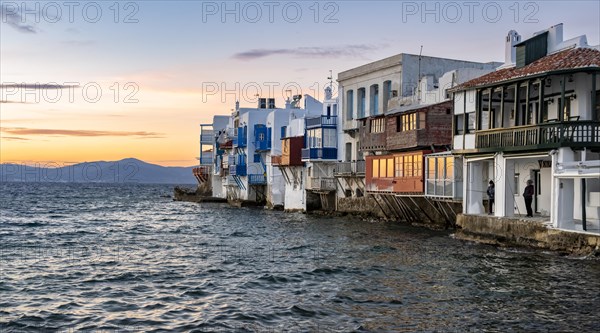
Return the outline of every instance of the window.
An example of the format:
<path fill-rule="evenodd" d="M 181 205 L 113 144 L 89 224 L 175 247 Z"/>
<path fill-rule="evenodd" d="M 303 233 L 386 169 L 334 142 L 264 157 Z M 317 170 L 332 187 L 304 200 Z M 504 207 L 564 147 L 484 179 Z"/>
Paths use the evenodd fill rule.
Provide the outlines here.
<path fill-rule="evenodd" d="M 417 155 L 413 156 L 413 176 L 418 177 L 422 176 L 422 155 Z"/>
<path fill-rule="evenodd" d="M 349 90 L 346 94 L 346 120 L 352 120 L 353 118 L 353 112 L 354 100 L 354 92 L 353 90 Z"/>
<path fill-rule="evenodd" d="M 320 128 L 316 129 L 312 129 L 307 131 L 308 138 L 307 139 L 308 148 L 322 148 L 322 130 L 323 129 Z"/>
<path fill-rule="evenodd" d="M 326 128 L 324 129 L 323 130 L 323 147 L 336 148 L 337 146 L 336 130 L 331 128 Z"/>
<path fill-rule="evenodd" d="M 396 156 L 395 159 L 395 177 L 403 177 L 403 156 Z"/>
<path fill-rule="evenodd" d="M 467 133 L 474 133 L 475 131 L 475 122 L 476 116 L 475 112 L 469 112 L 471 113 L 467 113 Z"/>
<path fill-rule="evenodd" d="M 464 123 L 465 115 L 463 114 L 459 114 L 454 117 L 455 121 L 454 120 L 455 132 L 454 130 L 455 135 L 460 135 L 464 134 Z"/>
<path fill-rule="evenodd" d="M 379 118 L 375 119 L 371 119 L 370 122 L 370 132 L 373 133 L 380 133 L 384 132 L 385 128 L 384 126 L 385 118 Z"/>
<path fill-rule="evenodd" d="M 404 177 L 412 177 L 413 175 L 413 156 L 411 155 L 407 155 L 409 156 L 404 156 Z"/>
<path fill-rule="evenodd" d="M 426 127 L 426 113 L 424 112 L 420 112 L 418 113 L 417 114 L 418 121 L 417 125 L 417 129 L 425 129 Z"/>
<path fill-rule="evenodd" d="M 379 86 L 376 84 L 370 86 L 370 115 L 377 115 L 378 113 L 379 99 Z"/>
<path fill-rule="evenodd" d="M 513 187 L 514 185 L 513 191 L 514 195 L 519 195 L 519 181 L 520 175 L 519 173 L 515 173 L 514 178 L 514 182 Z"/>
<path fill-rule="evenodd" d="M 379 177 L 382 178 L 386 177 L 386 169 L 387 171 L 386 164 L 387 159 L 381 159 L 379 160 L 380 166 L 379 173 Z"/>
<path fill-rule="evenodd" d="M 389 179 L 390 178 L 394 177 L 394 159 L 392 158 L 388 158 L 387 161 L 387 171 L 386 175 Z"/>
<path fill-rule="evenodd" d="M 384 113 L 387 112 L 388 101 L 389 101 L 392 96 L 392 85 L 390 80 L 386 81 L 384 81 L 383 86 L 383 111 Z"/>
<path fill-rule="evenodd" d="M 400 117 L 401 127 L 401 131 L 408 131 L 417 129 L 417 116 L 416 112 L 411 114 L 405 114 Z"/>
<path fill-rule="evenodd" d="M 366 92 L 365 88 L 361 88 L 359 89 L 358 90 L 358 118 L 364 118 L 365 116 L 365 112 L 366 104 L 365 106 L 366 100 Z"/>
<path fill-rule="evenodd" d="M 374 178 L 379 178 L 379 160 L 377 159 L 373 159 L 372 172 L 373 179 Z"/>

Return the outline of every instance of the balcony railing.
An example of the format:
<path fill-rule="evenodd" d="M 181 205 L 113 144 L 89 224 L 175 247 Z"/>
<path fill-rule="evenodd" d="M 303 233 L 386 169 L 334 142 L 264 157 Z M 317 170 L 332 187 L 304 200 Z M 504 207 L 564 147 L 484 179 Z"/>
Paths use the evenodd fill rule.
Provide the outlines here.
<path fill-rule="evenodd" d="M 575 121 L 573 122 L 557 122 L 503 129 L 495 129 L 475 132 L 476 140 L 475 144 L 477 149 L 494 151 L 498 150 L 507 151 L 529 150 L 538 148 L 542 149 L 564 147 L 569 147 L 580 148 L 593 146 L 600 147 L 600 123 L 592 121 Z"/>
<path fill-rule="evenodd" d="M 337 160 L 337 148 L 303 148 L 302 151 L 302 160 L 319 159 L 324 159 Z"/>
<path fill-rule="evenodd" d="M 334 191 L 336 190 L 336 182 L 335 178 L 327 177 L 310 177 L 309 180 L 308 188 L 313 190 Z"/>
<path fill-rule="evenodd" d="M 364 175 L 365 173 L 366 163 L 363 159 L 363 161 L 343 162 L 338 163 L 334 172 L 334 176 L 357 175 Z"/>
<path fill-rule="evenodd" d="M 323 115 L 318 117 L 306 118 L 306 128 L 323 127 L 335 127 L 337 123 L 337 116 L 329 116 Z"/>
<path fill-rule="evenodd" d="M 213 131 L 208 131 L 211 133 L 204 133 L 207 131 L 205 130 L 204 129 L 200 137 L 200 139 L 201 143 L 206 144 L 213 144 L 215 140 L 215 137 Z"/>
<path fill-rule="evenodd" d="M 267 181 L 266 180 L 266 176 L 263 174 L 251 174 L 249 175 L 248 176 L 248 183 L 251 185 L 266 185 Z"/>
<path fill-rule="evenodd" d="M 212 152 L 202 152 L 198 159 L 201 165 L 211 165 L 213 162 L 213 156 Z"/>
<path fill-rule="evenodd" d="M 246 176 L 247 174 L 247 165 L 245 164 L 239 164 L 235 165 L 229 165 L 229 174 L 233 176 Z"/>

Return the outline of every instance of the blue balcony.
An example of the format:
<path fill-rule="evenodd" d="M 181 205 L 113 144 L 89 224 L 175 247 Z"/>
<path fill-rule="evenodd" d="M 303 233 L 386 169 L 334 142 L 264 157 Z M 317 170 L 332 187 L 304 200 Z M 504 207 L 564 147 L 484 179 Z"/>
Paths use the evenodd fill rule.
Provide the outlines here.
<path fill-rule="evenodd" d="M 303 148 L 302 151 L 302 160 L 337 160 L 337 148 Z"/>
<path fill-rule="evenodd" d="M 239 164 L 235 165 L 230 165 L 229 167 L 229 171 L 230 175 L 235 176 L 246 176 L 247 174 L 247 165 L 245 164 Z"/>
<path fill-rule="evenodd" d="M 262 174 L 251 174 L 249 175 L 248 176 L 248 183 L 251 185 L 266 185 L 267 183 L 266 179 L 266 175 Z"/>
<path fill-rule="evenodd" d="M 201 152 L 199 159 L 200 165 L 211 165 L 213 162 L 213 156 L 211 151 Z"/>
<path fill-rule="evenodd" d="M 335 128 L 337 123 L 337 116 L 331 116 L 323 115 L 318 117 L 306 118 L 305 120 L 305 124 L 307 129 L 323 127 L 321 128 Z"/>

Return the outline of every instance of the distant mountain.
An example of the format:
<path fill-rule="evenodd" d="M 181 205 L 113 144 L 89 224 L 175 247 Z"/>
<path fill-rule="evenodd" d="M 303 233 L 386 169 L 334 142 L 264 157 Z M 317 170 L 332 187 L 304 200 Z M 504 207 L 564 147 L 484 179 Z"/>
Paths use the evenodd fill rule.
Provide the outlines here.
<path fill-rule="evenodd" d="M 57 163 L 40 163 L 31 165 L 15 164 L 0 164 L 0 181 L 5 182 L 86 182 L 109 183 L 138 183 L 193 184 L 197 183 L 192 173 L 192 167 L 166 167 L 149 163 L 133 158 L 128 158 L 117 161 L 102 161 L 88 162 L 70 165 L 64 165 Z"/>

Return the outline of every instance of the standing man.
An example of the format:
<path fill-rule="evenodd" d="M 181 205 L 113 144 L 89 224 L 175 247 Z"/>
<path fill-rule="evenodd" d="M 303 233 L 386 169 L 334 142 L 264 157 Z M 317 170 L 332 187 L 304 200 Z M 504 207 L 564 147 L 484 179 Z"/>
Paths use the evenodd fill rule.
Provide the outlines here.
<path fill-rule="evenodd" d="M 533 196 L 535 192 L 534 191 L 533 181 L 531 180 L 527 180 L 527 185 L 524 190 L 523 197 L 524 195 L 525 204 L 527 212 L 527 216 L 525 217 L 533 217 L 532 204 Z"/>
<path fill-rule="evenodd" d="M 487 189 L 488 201 L 488 213 L 490 216 L 493 212 L 493 207 L 495 195 L 495 185 L 493 181 L 491 179 L 489 182 L 489 185 Z"/>

